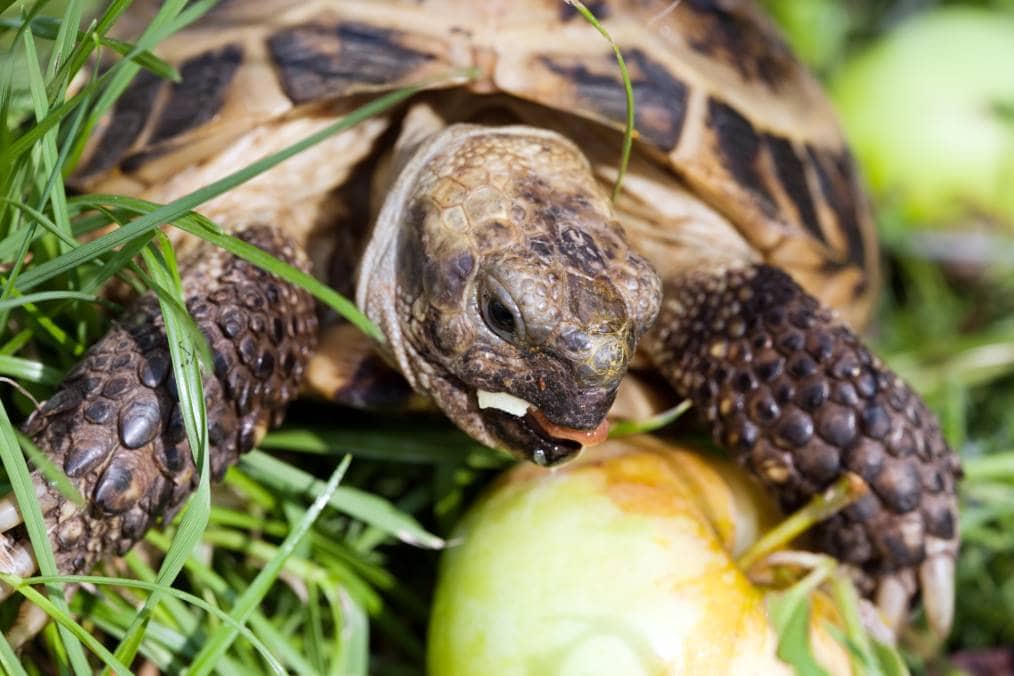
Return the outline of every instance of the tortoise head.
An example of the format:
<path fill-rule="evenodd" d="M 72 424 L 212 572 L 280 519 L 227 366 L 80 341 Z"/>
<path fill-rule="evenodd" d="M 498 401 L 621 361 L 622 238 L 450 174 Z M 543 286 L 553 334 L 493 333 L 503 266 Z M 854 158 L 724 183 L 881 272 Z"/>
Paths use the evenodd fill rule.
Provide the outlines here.
<path fill-rule="evenodd" d="M 552 132 L 526 127 L 486 128 L 456 124 L 423 143 L 404 166 L 384 205 L 360 274 L 359 302 L 383 330 L 395 359 L 413 386 L 431 396 L 456 424 L 479 441 L 547 466 L 568 459 L 604 435 L 606 416 L 639 338 L 659 313 L 660 281 L 648 262 L 630 248 L 586 159 L 571 142 Z"/>

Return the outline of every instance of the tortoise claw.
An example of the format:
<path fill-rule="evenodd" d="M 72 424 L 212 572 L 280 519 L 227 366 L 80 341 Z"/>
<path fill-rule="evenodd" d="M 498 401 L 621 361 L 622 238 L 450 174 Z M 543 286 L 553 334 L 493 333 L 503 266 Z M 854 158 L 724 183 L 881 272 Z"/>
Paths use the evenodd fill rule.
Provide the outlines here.
<path fill-rule="evenodd" d="M 30 547 L 25 543 L 11 543 L 7 538 L 0 536 L 0 572 L 21 577 L 30 577 L 36 570 L 37 565 Z M 13 593 L 13 588 L 0 582 L 0 601 L 5 600 Z"/>
<path fill-rule="evenodd" d="M 0 533 L 5 532 L 21 524 L 23 520 L 14 495 L 10 494 L 0 499 Z"/>
<path fill-rule="evenodd" d="M 928 556 L 919 569 L 919 579 L 924 607 L 930 629 L 938 637 L 943 638 L 948 634 L 953 621 L 955 588 L 955 561 L 949 551 Z"/>
<path fill-rule="evenodd" d="M 909 616 L 909 608 L 915 596 L 920 595 L 930 630 L 941 639 L 949 633 L 954 616 L 955 574 L 955 562 L 953 549 L 946 541 L 936 541 L 942 546 L 934 547 L 932 540 L 927 547 L 928 553 L 926 559 L 915 569 L 907 569 L 890 574 L 880 579 L 876 594 L 876 604 L 883 621 L 896 637 L 905 626 Z"/>
<path fill-rule="evenodd" d="M 870 599 L 861 597 L 859 605 L 859 615 L 862 625 L 866 630 L 870 636 L 880 643 L 887 645 L 895 645 L 897 638 L 893 630 L 886 625 L 884 618 L 879 610 Z"/>
<path fill-rule="evenodd" d="M 20 650 L 24 645 L 32 639 L 45 627 L 49 620 L 49 615 L 37 605 L 28 601 L 24 601 L 19 608 L 16 618 L 7 633 L 6 638 L 11 647 L 16 651 Z"/>
<path fill-rule="evenodd" d="M 881 579 L 876 592 L 876 605 L 885 624 L 892 634 L 896 637 L 907 621 L 910 602 L 916 591 L 914 576 L 910 570 L 903 570 L 886 576 Z"/>
<path fill-rule="evenodd" d="M 0 534 L 4 533 L 22 524 L 23 518 L 15 494 L 12 492 L 0 498 Z M 32 478 L 36 496 L 43 504 L 48 495 L 48 490 L 44 481 L 39 480 L 37 476 Z"/>

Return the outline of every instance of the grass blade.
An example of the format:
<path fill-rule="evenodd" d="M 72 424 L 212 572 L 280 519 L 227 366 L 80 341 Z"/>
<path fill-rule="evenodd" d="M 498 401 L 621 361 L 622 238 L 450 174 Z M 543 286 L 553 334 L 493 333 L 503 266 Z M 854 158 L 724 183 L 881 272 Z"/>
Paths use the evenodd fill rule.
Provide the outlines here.
<path fill-rule="evenodd" d="M 19 307 L 30 304 L 34 304 L 56 300 L 79 300 L 91 302 L 107 304 L 92 293 L 85 293 L 74 291 L 45 291 L 13 298 L 0 301 L 0 312 L 5 312 L 16 307 Z"/>
<path fill-rule="evenodd" d="M 18 657 L 14 652 L 4 635 L 0 632 L 0 665 L 6 674 L 13 676 L 28 676 Z"/>
<path fill-rule="evenodd" d="M 55 386 L 63 376 L 59 370 L 37 361 L 26 359 L 19 357 L 3 354 L 0 358 L 0 374 L 13 378 L 49 386 Z"/>
<path fill-rule="evenodd" d="M 27 599 L 45 611 L 61 628 L 71 632 L 78 641 L 86 645 L 95 655 L 100 657 L 112 671 L 120 676 L 132 676 L 131 671 L 119 660 L 115 657 L 94 637 L 79 624 L 72 619 L 66 609 L 62 609 L 52 600 L 41 594 L 26 583 L 18 583 L 17 579 L 11 576 L 0 574 L 0 579 L 14 587 Z M 64 581 L 68 578 L 63 576 L 45 576 L 47 587 Z M 85 662 L 85 674 L 92 673 Z M 57 591 L 57 597 L 63 600 L 62 594 Z"/>
<path fill-rule="evenodd" d="M 267 563 L 251 584 L 236 601 L 231 615 L 237 624 L 244 624 L 248 619 L 280 572 L 286 561 L 307 534 L 319 515 L 330 502 L 351 461 L 351 456 L 346 456 L 333 473 L 303 517 L 282 543 L 279 554 Z M 218 660 L 227 650 L 238 634 L 233 628 L 216 634 L 205 646 L 194 661 L 190 671 L 197 676 L 202 676 L 210 672 Z"/>
<path fill-rule="evenodd" d="M 18 287 L 24 292 L 60 274 L 67 272 L 107 252 L 148 231 L 152 231 L 164 223 L 172 223 L 205 202 L 243 183 L 333 135 L 350 128 L 362 121 L 387 110 L 421 90 L 422 85 L 397 90 L 370 102 L 332 124 L 281 151 L 275 153 L 153 211 L 108 234 L 80 246 L 56 258 L 37 265 L 22 275 Z"/>
<path fill-rule="evenodd" d="M 403 513 L 386 500 L 376 495 L 343 486 L 336 491 L 330 502 L 332 507 L 382 530 L 406 543 L 426 548 L 439 549 L 446 545 L 444 540 L 426 531 L 411 517 Z M 307 473 L 261 452 L 255 450 L 240 458 L 240 468 L 253 474 L 262 482 L 285 490 L 317 495 L 323 488 L 323 483 Z"/>
<path fill-rule="evenodd" d="M 281 667 L 264 645 L 248 628 L 236 622 L 225 612 L 201 598 L 187 592 L 165 585 L 130 579 L 100 576 L 75 575 L 57 576 L 39 576 L 22 579 L 0 573 L 0 580 L 14 587 L 27 598 L 31 593 L 33 599 L 39 597 L 30 585 L 77 584 L 97 585 L 145 590 L 155 594 L 163 594 L 173 596 L 203 610 L 233 628 L 249 642 L 276 671 L 281 671 Z"/>
<path fill-rule="evenodd" d="M 57 575 L 58 570 L 36 494 L 33 481 L 5 407 L 0 402 L 0 457 L 16 497 L 39 569 L 45 575 Z M 83 654 L 79 638 L 72 629 L 68 629 L 65 623 L 61 622 L 61 636 L 76 674 L 86 674 L 90 672 Z M 53 600 L 44 599 L 57 615 L 69 620 L 69 612 L 60 588 L 46 588 Z"/>
<path fill-rule="evenodd" d="M 631 79 L 621 51 L 619 47 L 592 12 L 579 0 L 565 0 L 574 7 L 580 15 L 589 23 L 608 41 L 614 52 L 619 68 L 625 94 L 626 104 L 626 118 L 621 157 L 617 175 L 613 188 L 611 199 L 615 201 L 620 191 L 623 179 L 627 170 L 632 149 L 633 138 L 635 131 L 635 102 Z"/>
<path fill-rule="evenodd" d="M 98 45 L 109 48 L 131 61 L 161 78 L 175 82 L 181 79 L 179 72 L 171 65 L 158 57 L 147 49 L 138 50 L 135 44 L 108 37 L 97 37 Z M 44 16 L 38 16 L 26 22 L 18 18 L 0 18 L 0 27 L 19 30 L 27 26 L 34 36 L 48 40 L 56 40 L 60 28 L 64 22 L 56 17 Z M 83 41 L 89 39 L 89 34 L 81 31 L 77 31 L 78 40 Z"/>
<path fill-rule="evenodd" d="M 167 299 L 159 298 L 169 345 L 173 372 L 177 384 L 178 400 L 189 444 L 200 472 L 198 486 L 187 507 L 177 535 L 163 561 L 156 579 L 159 584 L 167 586 L 176 578 L 207 525 L 210 508 L 210 464 L 208 442 L 208 423 L 198 355 L 209 351 L 203 337 L 196 329 L 186 310 L 182 284 L 172 249 L 167 239 L 160 234 L 160 257 L 148 250 L 144 252 L 151 276 L 171 297 Z M 131 662 L 140 646 L 147 623 L 160 595 L 154 592 L 145 602 L 116 652 L 119 658 L 127 662 Z"/>

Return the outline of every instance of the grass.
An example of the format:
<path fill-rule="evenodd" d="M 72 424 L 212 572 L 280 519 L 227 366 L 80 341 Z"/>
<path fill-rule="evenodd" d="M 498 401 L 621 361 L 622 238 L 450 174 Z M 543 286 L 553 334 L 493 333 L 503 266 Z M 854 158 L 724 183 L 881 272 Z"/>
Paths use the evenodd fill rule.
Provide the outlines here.
<path fill-rule="evenodd" d="M 200 673 L 413 674 L 421 672 L 426 621 L 439 547 L 466 504 L 505 461 L 437 419 L 342 414 L 304 402 L 293 409 L 286 425 L 266 438 L 260 448 L 231 469 L 211 500 L 205 454 L 198 455 L 205 479 L 185 513 L 167 529 L 149 533 L 142 546 L 83 579 L 57 575 L 37 507 L 25 517 L 41 570 L 38 588 L 22 587 L 56 618 L 19 659 L 0 639 L 0 666 L 10 673 L 90 673 L 97 663 L 121 674 L 146 662 L 172 673 L 191 663 Z M 0 491 L 16 490 L 22 505 L 34 505 L 22 445 L 9 419 L 22 420 L 48 394 L 63 372 L 103 333 L 107 319 L 97 293 L 102 283 L 116 276 L 134 286 L 156 288 L 173 338 L 173 362 L 192 448 L 205 448 L 206 425 L 199 377 L 203 341 L 183 312 L 173 253 L 156 233 L 163 221 L 185 229 L 304 286 L 324 302 L 370 331 L 371 327 L 346 300 L 325 286 L 241 243 L 189 210 L 313 143 L 412 95 L 408 89 L 377 100 L 317 136 L 166 206 L 110 196 L 67 196 L 62 179 L 81 153 L 82 141 L 140 67 L 172 79 L 176 72 L 149 51 L 165 36 L 196 19 L 214 3 L 168 0 L 137 44 L 114 43 L 104 35 L 130 2 L 115 0 L 92 23 L 81 23 L 87 2 L 0 2 L 0 44 L 8 51 L 0 64 L 0 371 L 25 389 L 6 388 L 0 401 L 0 455 L 7 477 Z M 965 462 L 962 522 L 965 544 L 960 562 L 956 627 L 947 647 L 917 645 L 908 657 L 915 670 L 944 666 L 948 651 L 1014 644 L 1014 432 L 1009 413 L 1014 405 L 1014 265 L 997 260 L 970 276 L 958 276 L 918 254 L 919 224 L 905 223 L 885 204 L 881 210 L 891 271 L 873 338 L 882 355 L 925 394 Z M 812 57 L 821 72 L 828 72 L 869 35 L 884 29 L 885 2 L 870 2 L 861 18 Z M 91 69 L 89 58 L 100 44 L 124 57 L 103 73 Z M 121 227 L 83 244 L 78 239 L 111 220 Z M 69 81 L 82 67 L 88 76 L 79 92 L 68 96 Z M 67 583 L 81 586 L 68 603 L 61 592 Z M 14 604 L 0 605 L 0 620 L 10 621 Z M 1014 247 L 1008 235 L 998 235 L 997 247 Z"/>

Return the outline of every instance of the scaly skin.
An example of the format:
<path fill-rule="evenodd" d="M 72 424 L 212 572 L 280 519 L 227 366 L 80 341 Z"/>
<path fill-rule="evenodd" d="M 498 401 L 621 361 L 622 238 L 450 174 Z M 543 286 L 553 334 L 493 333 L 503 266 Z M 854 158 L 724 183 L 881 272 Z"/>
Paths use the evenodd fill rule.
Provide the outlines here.
<path fill-rule="evenodd" d="M 784 507 L 794 510 L 848 471 L 860 477 L 870 489 L 866 495 L 815 529 L 820 547 L 842 561 L 864 571 L 867 594 L 889 579 L 886 590 L 899 583 L 907 598 L 915 592 L 915 574 L 924 587 L 935 587 L 953 566 L 958 540 L 956 481 L 961 476 L 957 457 L 943 439 L 936 418 L 907 385 L 864 347 L 860 339 L 780 270 L 763 265 L 700 270 L 668 282 L 659 323 L 643 342 L 658 367 L 679 393 L 693 400 L 701 418 L 710 425 L 715 441 L 729 450 L 776 494 Z M 949 600 L 933 599 L 930 620 L 942 633 L 950 622 Z M 879 597 L 893 592 L 876 589 Z"/>
<path fill-rule="evenodd" d="M 37 475 L 36 484 L 46 486 L 39 497 L 60 573 L 86 573 L 107 554 L 127 552 L 157 521 L 170 519 L 196 486 L 195 465 L 179 412 L 162 317 L 156 299 L 150 294 L 139 299 L 123 321 L 116 323 L 66 378 L 60 388 L 26 423 L 25 431 L 69 477 L 88 503 L 80 509 Z M 203 380 L 209 431 L 210 466 L 215 480 L 272 425 L 279 423 L 289 400 L 294 399 L 318 334 L 313 299 L 306 293 L 221 250 L 207 248 L 184 272 L 184 288 L 188 309 L 209 342 L 214 356 L 214 375 Z M 250 227 L 238 235 L 290 263 L 306 267 L 305 258 L 272 227 Z"/>

